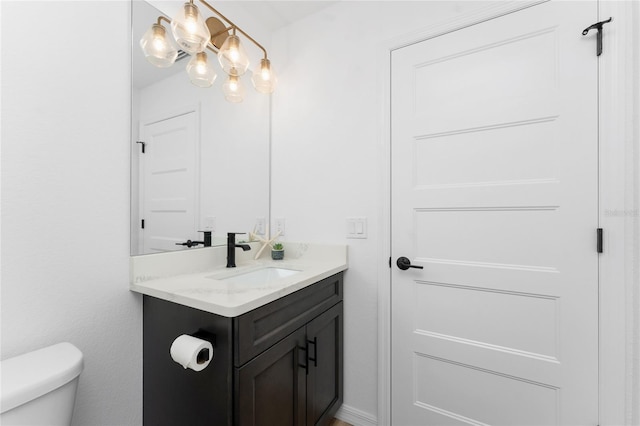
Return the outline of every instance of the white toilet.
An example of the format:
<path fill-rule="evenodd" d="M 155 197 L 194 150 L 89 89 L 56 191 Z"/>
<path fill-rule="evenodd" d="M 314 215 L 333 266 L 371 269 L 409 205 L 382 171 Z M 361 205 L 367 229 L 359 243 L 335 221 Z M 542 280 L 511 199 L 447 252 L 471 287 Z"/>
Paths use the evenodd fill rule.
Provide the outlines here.
<path fill-rule="evenodd" d="M 1 361 L 0 366 L 1 383 L 0 394 L 0 425 L 4 426 L 23 425 L 70 426 L 79 376 L 83 369 L 83 353 L 71 343 L 60 343 L 55 345 Z"/>

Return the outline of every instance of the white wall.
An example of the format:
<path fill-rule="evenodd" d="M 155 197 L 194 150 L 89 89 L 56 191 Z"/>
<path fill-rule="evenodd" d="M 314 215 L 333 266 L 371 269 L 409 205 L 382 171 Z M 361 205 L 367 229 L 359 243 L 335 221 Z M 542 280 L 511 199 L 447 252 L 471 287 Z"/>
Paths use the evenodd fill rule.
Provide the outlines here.
<path fill-rule="evenodd" d="M 349 243 L 349 267 L 345 279 L 345 409 L 365 424 L 375 422 L 377 410 L 377 269 L 389 260 L 381 257 L 383 163 L 388 159 L 381 153 L 384 103 L 384 84 L 377 66 L 390 40 L 450 19 L 460 13 L 483 6 L 482 2 L 424 2 L 373 1 L 369 2 L 341 2 L 276 32 L 272 48 L 273 64 L 280 76 L 280 84 L 273 98 L 273 153 L 272 218 L 286 218 L 286 239 L 296 241 L 345 242 Z M 368 240 L 345 240 L 346 217 L 363 216 L 368 218 Z"/>
<path fill-rule="evenodd" d="M 1 320 L 2 359 L 61 341 L 70 341 L 84 351 L 85 369 L 81 376 L 74 420 L 75 425 L 140 425 L 142 421 L 142 309 L 140 297 L 128 291 L 129 233 L 129 186 L 130 44 L 129 4 L 125 1 L 40 2 L 2 1 L 2 38 L 2 236 L 2 281 Z"/>

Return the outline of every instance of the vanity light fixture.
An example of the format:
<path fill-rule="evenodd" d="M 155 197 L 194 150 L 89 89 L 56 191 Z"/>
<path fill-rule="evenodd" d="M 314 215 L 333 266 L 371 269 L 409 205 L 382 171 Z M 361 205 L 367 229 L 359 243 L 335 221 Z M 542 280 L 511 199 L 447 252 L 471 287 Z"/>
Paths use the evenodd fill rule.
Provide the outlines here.
<path fill-rule="evenodd" d="M 249 58 L 245 50 L 238 33 L 259 48 L 263 53 L 263 57 L 253 73 L 251 80 L 256 90 L 261 93 L 268 94 L 273 93 L 277 84 L 277 80 L 264 47 L 204 0 L 197 0 L 221 19 L 212 16 L 205 20 L 193 0 L 188 0 L 177 15 L 171 21 L 162 15 L 145 34 L 140 41 L 140 45 L 148 61 L 154 65 L 162 68 L 171 66 L 176 60 L 178 51 L 174 44 L 192 56 L 187 66 L 187 72 L 192 83 L 200 87 L 211 87 L 217 76 L 204 50 L 208 49 L 216 54 L 221 67 L 228 76 L 223 85 L 223 91 L 227 100 L 231 102 L 242 102 L 244 95 L 244 88 L 240 77 L 245 74 L 250 64 Z M 170 24 L 173 39 L 168 36 L 162 20 Z"/>

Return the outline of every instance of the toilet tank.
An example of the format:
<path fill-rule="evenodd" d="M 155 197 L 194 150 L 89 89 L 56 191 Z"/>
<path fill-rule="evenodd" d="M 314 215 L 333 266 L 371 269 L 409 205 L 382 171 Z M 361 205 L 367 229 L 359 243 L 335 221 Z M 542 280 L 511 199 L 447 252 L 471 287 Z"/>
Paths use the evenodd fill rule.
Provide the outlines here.
<path fill-rule="evenodd" d="M 83 368 L 83 356 L 81 351 L 70 343 L 61 343 L 1 361 L 0 366 L 1 387 L 0 392 L 0 424 L 4 426 L 17 425 L 27 425 L 68 426 L 71 422 L 78 380 Z"/>

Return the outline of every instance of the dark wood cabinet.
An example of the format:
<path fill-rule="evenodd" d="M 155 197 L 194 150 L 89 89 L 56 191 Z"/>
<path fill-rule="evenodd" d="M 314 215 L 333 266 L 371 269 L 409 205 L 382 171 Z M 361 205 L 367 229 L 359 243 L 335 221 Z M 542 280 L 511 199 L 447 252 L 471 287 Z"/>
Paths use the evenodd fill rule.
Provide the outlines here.
<path fill-rule="evenodd" d="M 236 369 L 236 387 L 237 391 L 236 412 L 238 426 L 266 426 L 327 425 L 330 421 L 342 402 L 343 328 L 342 320 L 343 306 L 341 301 L 243 366 Z"/>
<path fill-rule="evenodd" d="M 238 317 L 227 318 L 144 295 L 143 409 L 145 425 L 183 425 L 274 426 L 322 426 L 328 424 L 342 402 L 343 376 L 343 311 L 342 296 L 343 274 L 339 273 Z M 169 348 L 173 340 L 181 334 L 193 334 L 197 332 L 215 336 L 215 357 L 209 366 L 200 372 L 184 369 L 170 359 Z"/>

